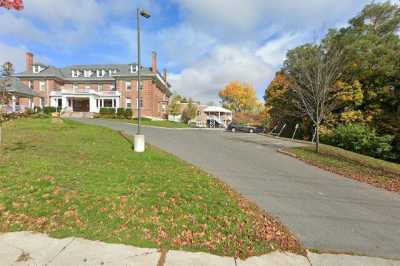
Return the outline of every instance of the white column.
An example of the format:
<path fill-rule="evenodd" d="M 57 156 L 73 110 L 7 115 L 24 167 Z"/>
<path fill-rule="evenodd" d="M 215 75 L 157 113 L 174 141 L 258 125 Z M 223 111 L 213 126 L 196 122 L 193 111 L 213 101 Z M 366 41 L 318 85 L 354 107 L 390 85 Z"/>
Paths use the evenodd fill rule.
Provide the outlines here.
<path fill-rule="evenodd" d="M 66 96 L 62 96 L 61 100 L 62 98 L 62 108 L 63 110 L 68 107 L 68 100 Z"/>
<path fill-rule="evenodd" d="M 32 109 L 32 103 L 31 98 L 28 98 L 28 108 L 31 109 Z"/>
<path fill-rule="evenodd" d="M 94 112 L 98 112 L 96 105 L 96 99 L 92 94 L 89 99 L 89 111 L 93 113 Z"/>
<path fill-rule="evenodd" d="M 116 98 L 116 108 L 121 108 L 120 103 L 120 97 Z"/>
<path fill-rule="evenodd" d="M 16 98 L 13 94 L 12 99 L 12 112 L 15 113 L 16 111 Z"/>

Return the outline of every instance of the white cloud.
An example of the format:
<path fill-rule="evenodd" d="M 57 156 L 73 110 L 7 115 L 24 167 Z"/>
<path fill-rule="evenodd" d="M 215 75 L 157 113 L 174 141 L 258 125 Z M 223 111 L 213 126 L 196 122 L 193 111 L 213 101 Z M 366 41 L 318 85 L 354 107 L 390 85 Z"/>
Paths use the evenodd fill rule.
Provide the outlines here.
<path fill-rule="evenodd" d="M 17 72 L 21 71 L 25 69 L 25 56 L 26 48 L 24 47 L 12 47 L 0 42 L 0 52 L 1 50 L 0 57 L 0 63 L 2 64 L 5 62 L 10 62 L 14 65 L 14 70 Z"/>
<path fill-rule="evenodd" d="M 216 101 L 218 96 L 218 91 L 222 89 L 227 83 L 234 80 L 238 80 L 252 84 L 258 88 L 259 95 L 263 94 L 262 88 L 267 85 L 267 81 L 273 77 L 275 70 L 269 65 L 264 62 L 261 57 L 257 56 L 250 50 L 246 48 L 229 46 L 222 46 L 215 49 L 210 56 L 198 62 L 187 68 L 180 73 L 170 75 L 170 81 L 172 85 L 172 90 L 187 96 L 203 102 L 212 101 Z"/>
<path fill-rule="evenodd" d="M 256 51 L 256 55 L 260 56 L 264 61 L 266 63 L 270 65 L 275 67 L 281 65 L 284 60 L 286 56 L 286 52 L 290 49 L 292 49 L 304 42 L 305 40 L 304 36 L 298 34 L 290 34 L 284 35 L 279 38 L 269 41 L 268 41 Z"/>

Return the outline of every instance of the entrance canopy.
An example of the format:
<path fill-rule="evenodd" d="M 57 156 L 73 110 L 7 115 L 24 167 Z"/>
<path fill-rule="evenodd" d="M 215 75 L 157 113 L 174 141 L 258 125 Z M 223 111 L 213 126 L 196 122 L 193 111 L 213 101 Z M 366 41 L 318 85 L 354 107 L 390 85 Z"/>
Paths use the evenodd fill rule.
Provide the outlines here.
<path fill-rule="evenodd" d="M 209 106 L 203 110 L 203 112 L 212 113 L 225 113 L 230 114 L 233 112 L 225 108 L 217 106 Z"/>

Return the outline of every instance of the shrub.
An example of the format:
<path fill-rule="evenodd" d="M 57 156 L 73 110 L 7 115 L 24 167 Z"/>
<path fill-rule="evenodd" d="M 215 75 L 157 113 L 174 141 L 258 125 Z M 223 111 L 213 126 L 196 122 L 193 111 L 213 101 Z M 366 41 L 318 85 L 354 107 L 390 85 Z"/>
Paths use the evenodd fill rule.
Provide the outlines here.
<path fill-rule="evenodd" d="M 128 108 L 126 109 L 125 110 L 125 114 L 124 115 L 126 119 L 131 119 L 133 114 L 132 109 Z"/>
<path fill-rule="evenodd" d="M 37 113 L 41 112 L 41 107 L 37 106 L 34 107 L 34 112 Z"/>
<path fill-rule="evenodd" d="M 389 160 L 394 159 L 394 155 L 392 152 L 393 148 L 391 144 L 394 138 L 394 137 L 390 135 L 378 136 L 375 130 L 361 124 L 347 124 L 345 125 L 340 125 L 333 134 L 321 136 L 321 141 L 325 143 L 329 144 L 359 153 L 366 155 L 372 156 L 378 158 Z"/>
<path fill-rule="evenodd" d="M 59 108 L 53 107 L 46 106 L 48 107 L 43 107 L 43 112 L 46 114 L 50 114 L 56 112 L 60 111 L 59 110 Z"/>
<path fill-rule="evenodd" d="M 118 108 L 117 111 L 117 117 L 120 118 L 124 118 L 125 116 L 125 108 Z"/>
<path fill-rule="evenodd" d="M 110 108 L 102 107 L 104 108 L 100 108 L 100 116 L 103 117 L 111 118 L 115 118 L 116 116 L 115 111 L 117 110 L 114 108 Z"/>

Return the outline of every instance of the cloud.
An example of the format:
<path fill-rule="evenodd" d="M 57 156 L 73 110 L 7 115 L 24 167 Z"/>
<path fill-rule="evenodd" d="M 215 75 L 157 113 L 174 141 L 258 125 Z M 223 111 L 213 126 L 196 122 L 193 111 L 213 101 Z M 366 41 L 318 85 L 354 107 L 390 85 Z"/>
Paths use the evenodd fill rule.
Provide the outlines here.
<path fill-rule="evenodd" d="M 189 97 L 205 102 L 217 100 L 218 91 L 222 89 L 229 82 L 235 80 L 239 80 L 250 83 L 258 88 L 259 95 L 263 94 L 262 88 L 264 88 L 268 80 L 272 78 L 275 72 L 274 68 L 264 62 L 262 58 L 257 55 L 247 48 L 230 46 L 222 46 L 217 48 L 206 58 L 185 69 L 180 74 L 171 74 L 169 78 L 172 85 L 172 90 Z"/>
<path fill-rule="evenodd" d="M 26 48 L 22 46 L 20 47 L 12 47 L 0 42 L 0 52 L 1 50 L 0 57 L 0 63 L 2 64 L 5 62 L 10 62 L 14 65 L 14 70 L 17 72 L 21 71 L 25 69 L 25 56 Z"/>

